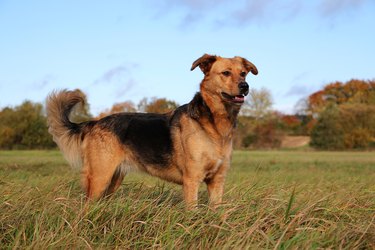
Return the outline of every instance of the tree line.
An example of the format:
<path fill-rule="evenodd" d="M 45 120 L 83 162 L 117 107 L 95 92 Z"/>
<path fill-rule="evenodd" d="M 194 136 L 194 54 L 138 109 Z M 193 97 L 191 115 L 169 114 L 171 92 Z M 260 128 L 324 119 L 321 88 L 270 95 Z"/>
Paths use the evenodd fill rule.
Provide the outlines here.
<path fill-rule="evenodd" d="M 43 105 L 39 103 L 34 103 L 29 101 L 25 101 L 20 105 L 13 108 L 7 107 L 0 111 L 0 149 L 32 149 L 51 148 L 56 146 L 48 132 L 46 116 L 43 110 Z"/>
<path fill-rule="evenodd" d="M 328 84 L 321 89 L 298 102 L 298 109 L 294 115 L 286 115 L 274 110 L 272 96 L 267 89 L 251 89 L 239 116 L 234 143 L 234 148 L 279 148 L 285 135 L 300 135 L 311 136 L 311 146 L 318 149 L 363 149 L 375 147 L 375 81 L 359 80 L 354 79 L 344 83 L 336 82 Z M 0 110 L 0 149 L 33 149 L 52 148 L 56 147 L 48 131 L 44 106 L 40 103 L 34 103 L 30 101 L 24 101 L 21 105 L 14 107 L 6 107 Z M 105 110 L 96 117 L 91 116 L 88 106 L 75 108 L 70 117 L 73 122 L 80 122 L 90 119 L 99 119 L 110 114 L 122 112 L 134 112 L 167 113 L 180 105 L 174 101 L 163 98 L 154 97 L 141 99 L 138 104 L 128 101 L 114 104 L 110 109 Z"/>
<path fill-rule="evenodd" d="M 375 147 L 374 139 L 375 137 L 375 81 L 369 81 L 351 80 L 345 83 L 337 82 L 326 85 L 323 89 L 312 94 L 308 98 L 306 112 L 315 118 L 313 127 L 311 133 L 311 146 L 322 149 L 357 149 Z"/>

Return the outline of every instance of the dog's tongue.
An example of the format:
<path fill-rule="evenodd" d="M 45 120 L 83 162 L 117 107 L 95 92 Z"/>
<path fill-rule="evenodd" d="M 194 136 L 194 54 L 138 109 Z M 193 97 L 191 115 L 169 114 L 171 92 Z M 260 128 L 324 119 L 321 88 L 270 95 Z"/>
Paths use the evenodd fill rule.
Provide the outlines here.
<path fill-rule="evenodd" d="M 238 96 L 235 96 L 233 100 L 235 101 L 233 102 L 244 102 L 244 96 L 240 95 L 236 95 Z"/>

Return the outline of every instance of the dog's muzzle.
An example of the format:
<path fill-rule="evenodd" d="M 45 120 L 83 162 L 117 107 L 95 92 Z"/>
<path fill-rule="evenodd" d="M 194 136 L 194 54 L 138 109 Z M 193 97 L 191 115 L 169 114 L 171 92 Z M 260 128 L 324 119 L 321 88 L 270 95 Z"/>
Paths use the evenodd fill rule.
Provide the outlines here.
<path fill-rule="evenodd" d="M 228 93 L 222 92 L 221 93 L 222 97 L 227 101 L 237 105 L 240 105 L 244 103 L 245 96 L 248 95 L 249 91 L 249 85 L 245 82 L 241 82 L 238 84 L 239 94 L 240 95 L 229 95 Z"/>

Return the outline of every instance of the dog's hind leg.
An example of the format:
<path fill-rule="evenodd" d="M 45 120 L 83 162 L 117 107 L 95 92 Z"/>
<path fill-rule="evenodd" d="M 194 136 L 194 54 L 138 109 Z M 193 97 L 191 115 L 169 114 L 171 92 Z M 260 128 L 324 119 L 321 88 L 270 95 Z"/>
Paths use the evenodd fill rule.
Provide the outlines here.
<path fill-rule="evenodd" d="M 110 195 L 118 189 L 122 182 L 128 170 L 128 169 L 125 164 L 122 164 L 118 166 L 113 174 L 112 178 L 110 182 L 105 190 L 102 194 L 102 197 L 105 197 Z"/>
<path fill-rule="evenodd" d="M 81 174 L 81 179 L 82 185 L 86 192 L 88 199 L 98 199 L 108 195 L 115 191 L 120 185 L 126 173 L 126 169 L 122 164 L 124 160 L 124 150 L 116 143 L 110 140 L 103 141 L 101 140 L 93 140 L 86 143 L 83 158 L 83 168 Z"/>
<path fill-rule="evenodd" d="M 81 179 L 84 190 L 85 189 L 88 199 L 93 200 L 101 198 L 109 195 L 115 191 L 120 185 L 126 173 L 122 171 L 120 165 L 109 161 L 98 161 L 96 158 L 96 161 L 89 164 L 85 164 L 81 174 Z"/>

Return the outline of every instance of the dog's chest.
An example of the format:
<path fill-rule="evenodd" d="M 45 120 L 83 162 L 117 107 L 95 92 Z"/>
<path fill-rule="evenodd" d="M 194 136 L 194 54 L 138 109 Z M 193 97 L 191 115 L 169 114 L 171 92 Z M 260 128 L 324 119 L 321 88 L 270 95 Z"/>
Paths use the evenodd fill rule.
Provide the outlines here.
<path fill-rule="evenodd" d="M 212 164 L 209 164 L 206 169 L 205 175 L 205 179 L 211 179 L 217 172 L 222 165 L 223 163 L 223 159 L 219 159 L 212 161 Z"/>

